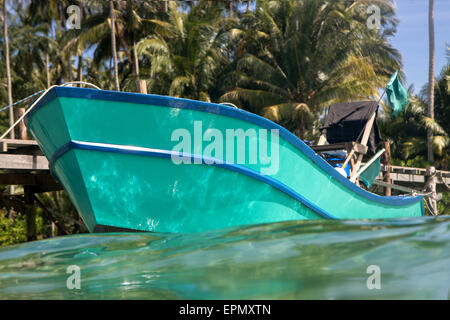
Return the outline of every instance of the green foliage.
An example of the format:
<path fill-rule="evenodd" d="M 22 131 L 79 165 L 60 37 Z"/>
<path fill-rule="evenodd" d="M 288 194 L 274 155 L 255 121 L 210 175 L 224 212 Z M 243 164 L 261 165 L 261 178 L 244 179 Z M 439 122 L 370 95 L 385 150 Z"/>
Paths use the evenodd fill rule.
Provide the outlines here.
<path fill-rule="evenodd" d="M 20 243 L 26 241 L 26 222 L 24 217 L 20 215 L 15 218 L 12 222 L 4 213 L 0 213 L 0 246 L 2 246 Z"/>
<path fill-rule="evenodd" d="M 391 160 L 391 164 L 394 165 L 409 167 L 424 168 L 425 168 L 431 165 L 430 164 L 426 159 L 426 157 L 422 155 L 421 155 L 416 156 L 416 157 L 405 160 L 395 158 Z"/>
<path fill-rule="evenodd" d="M 316 138 L 306 133 L 306 129 L 317 132 L 311 125 L 331 103 L 367 99 L 378 96 L 378 89 L 384 86 L 392 73 L 400 67 L 400 55 L 388 42 L 396 23 L 394 19 L 382 20 L 382 30 L 377 32 L 368 28 L 359 8 L 367 3 L 363 1 L 344 2 L 340 1 L 311 0 L 299 1 L 294 0 L 278 1 L 262 0 L 257 2 L 255 11 L 247 14 L 241 23 L 242 35 L 237 51 L 235 67 L 229 74 L 228 83 L 220 100 L 232 102 L 281 124 L 302 138 Z M 388 1 L 378 1 L 386 17 L 393 17 L 393 7 Z"/>
<path fill-rule="evenodd" d="M 44 239 L 52 236 L 52 221 L 57 221 L 57 236 L 60 235 L 83 233 L 87 232 L 86 228 L 69 198 L 64 191 L 47 193 L 38 195 L 38 203 L 35 203 L 36 217 L 36 231 L 37 239 Z M 19 243 L 26 241 L 26 219 L 24 214 L 20 212 L 15 212 L 13 222 L 9 219 L 7 214 L 4 209 L 0 214 L 0 246 Z"/>
<path fill-rule="evenodd" d="M 230 49 L 225 44 L 232 47 L 233 41 L 240 31 L 233 27 L 237 22 L 228 17 L 223 17 L 221 6 L 212 6 L 205 2 L 200 1 L 198 5 L 192 8 L 187 12 L 181 11 L 175 2 L 170 3 L 168 15 L 168 21 L 151 20 L 155 27 L 154 34 L 142 39 L 137 45 L 137 54 L 143 57 L 143 70 L 145 74 L 144 78 L 149 80 L 149 89 L 155 93 L 206 101 L 212 101 L 211 97 L 214 87 L 218 85 L 217 79 L 229 63 L 227 56 Z"/>
<path fill-rule="evenodd" d="M 402 165 L 409 166 L 426 167 L 432 165 L 426 161 L 426 137 L 428 127 L 432 130 L 434 136 L 433 141 L 433 146 L 435 157 L 435 161 L 434 165 L 439 169 L 446 170 L 450 170 L 450 139 L 448 133 L 450 130 L 450 92 L 448 88 L 450 81 L 450 65 L 446 65 L 443 69 L 440 76 L 436 81 L 435 92 L 435 119 L 431 119 L 428 115 L 426 88 L 426 84 L 419 95 L 414 95 L 410 87 L 410 99 L 408 104 L 403 111 L 394 117 L 389 109 L 379 115 L 378 122 L 383 137 L 391 142 L 391 155 L 396 161 Z"/>
<path fill-rule="evenodd" d="M 39 209 L 44 220 L 50 222 L 48 218 L 53 217 L 53 219 L 58 221 L 57 227 L 58 231 L 58 235 L 84 233 L 88 231 L 71 201 L 66 192 L 62 191 L 54 192 L 41 194 L 37 196 L 40 208 Z M 46 230 L 48 236 L 50 234 L 50 230 Z M 41 206 L 46 207 L 45 211 Z M 41 233 L 46 232 L 43 229 Z"/>
<path fill-rule="evenodd" d="M 438 202 L 438 212 L 442 215 L 450 215 L 450 192 L 448 191 L 441 194 L 443 195 L 441 201 Z"/>

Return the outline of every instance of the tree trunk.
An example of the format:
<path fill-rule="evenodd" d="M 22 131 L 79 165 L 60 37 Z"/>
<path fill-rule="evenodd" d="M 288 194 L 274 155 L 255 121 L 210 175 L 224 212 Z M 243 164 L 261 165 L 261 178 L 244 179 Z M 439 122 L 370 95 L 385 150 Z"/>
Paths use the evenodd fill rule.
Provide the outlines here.
<path fill-rule="evenodd" d="M 6 68 L 7 78 L 7 85 L 8 105 L 12 105 L 13 101 L 12 94 L 12 85 L 10 67 L 10 62 L 9 43 L 8 34 L 7 17 L 6 0 L 3 0 L 3 25 L 4 31 L 5 53 Z M 14 122 L 14 111 L 11 106 L 9 109 L 9 125 L 12 126 Z M 11 130 L 10 134 L 10 138 L 13 139 L 15 138 L 14 130 Z"/>
<path fill-rule="evenodd" d="M 434 215 L 438 215 L 437 206 L 436 182 L 436 170 L 434 166 L 430 166 L 432 167 L 428 167 L 426 172 L 427 176 L 426 186 L 425 187 L 428 192 L 431 192 L 431 196 L 427 199 L 424 201 L 429 201 L 431 214 Z"/>
<path fill-rule="evenodd" d="M 3 21 L 4 33 L 5 51 L 5 55 L 7 78 L 7 83 L 8 105 L 12 106 L 13 101 L 12 94 L 12 84 L 10 68 L 9 40 L 8 35 L 7 17 L 6 0 L 3 0 Z M 11 128 L 14 122 L 14 111 L 11 106 L 9 109 L 9 124 Z M 14 222 L 15 217 L 15 213 L 13 208 L 9 208 L 9 219 Z M 9 192 L 12 196 L 16 190 L 12 184 L 9 188 Z M 13 139 L 16 137 L 13 129 L 10 133 L 10 138 Z"/>
<path fill-rule="evenodd" d="M 429 72 L 428 95 L 428 116 L 432 119 L 434 119 L 434 69 L 435 61 L 434 52 L 435 48 L 434 39 L 434 0 L 429 0 Z M 433 146 L 433 133 L 431 129 L 427 129 L 427 147 L 428 161 L 433 164 L 434 161 Z"/>
<path fill-rule="evenodd" d="M 134 38 L 133 41 L 133 53 L 135 61 L 134 60 L 135 69 L 135 73 L 138 81 L 139 79 L 139 59 L 137 55 L 136 44 Z"/>
<path fill-rule="evenodd" d="M 51 84 L 50 73 L 49 60 L 49 56 L 50 55 L 46 54 L 46 72 L 47 84 L 47 88 L 49 88 Z"/>
<path fill-rule="evenodd" d="M 24 212 L 26 216 L 26 231 L 27 241 L 33 241 L 37 239 L 36 215 L 36 208 L 34 204 L 34 197 L 33 193 L 30 189 L 30 187 L 24 187 L 25 212 Z"/>
<path fill-rule="evenodd" d="M 12 93 L 12 84 L 10 66 L 10 58 L 9 41 L 7 21 L 7 17 L 6 0 L 3 1 L 4 31 L 5 47 L 7 79 L 8 102 L 10 106 L 13 102 Z M 22 139 L 27 139 L 27 131 L 25 125 L 23 121 L 21 121 L 18 128 L 19 138 Z M 12 126 L 14 122 L 14 109 L 11 107 L 9 110 L 9 118 L 10 126 Z M 24 108 L 18 108 L 16 111 L 17 118 L 21 117 L 24 114 L 25 110 Z M 14 130 L 11 130 L 10 136 L 13 140 L 15 137 Z"/>
<path fill-rule="evenodd" d="M 132 58 L 131 52 L 128 46 L 124 36 L 123 31 L 119 24 L 118 25 L 117 20 L 115 20 L 115 30 L 117 30 L 117 35 L 119 39 L 120 44 L 122 45 L 122 48 L 125 52 L 128 61 L 131 66 L 135 63 L 134 62 Z"/>
<path fill-rule="evenodd" d="M 73 81 L 72 70 L 72 66 L 71 55 L 69 54 L 67 58 L 67 74 L 68 78 L 67 80 L 68 82 L 72 82 Z"/>
<path fill-rule="evenodd" d="M 82 54 L 79 54 L 78 57 L 78 76 L 77 74 L 78 81 L 83 81 L 82 69 L 83 65 Z"/>
<path fill-rule="evenodd" d="M 111 30 L 111 41 L 112 53 L 114 65 L 114 77 L 115 89 L 116 91 L 120 91 L 119 78 L 118 73 L 117 54 L 116 47 L 115 26 L 114 4 L 113 0 L 110 0 L 110 10 Z"/>
<path fill-rule="evenodd" d="M 77 80 L 79 81 L 83 81 L 83 51 L 84 51 L 82 47 L 78 47 L 77 49 L 78 57 L 77 76 Z M 78 1 L 78 4 L 80 8 L 80 21 L 82 21 L 84 13 L 84 9 L 83 2 L 85 1 Z M 81 83 L 78 87 L 82 87 Z"/>

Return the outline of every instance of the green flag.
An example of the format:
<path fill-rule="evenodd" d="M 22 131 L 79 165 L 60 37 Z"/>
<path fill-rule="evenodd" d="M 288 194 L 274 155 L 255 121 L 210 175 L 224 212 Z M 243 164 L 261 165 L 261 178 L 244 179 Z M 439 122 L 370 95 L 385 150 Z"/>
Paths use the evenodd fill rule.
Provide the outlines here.
<path fill-rule="evenodd" d="M 389 102 L 393 110 L 393 114 L 394 116 L 401 112 L 408 101 L 409 95 L 408 97 L 408 92 L 402 85 L 398 77 L 398 70 L 392 76 L 387 85 L 386 90 L 388 97 Z"/>
<path fill-rule="evenodd" d="M 379 174 L 381 170 L 381 160 L 379 156 L 365 171 L 360 174 L 360 178 L 365 185 L 369 188 Z"/>
<path fill-rule="evenodd" d="M 370 187 L 374 181 L 378 176 L 380 174 L 381 168 L 381 156 L 385 151 L 385 149 L 382 149 L 376 153 L 362 168 L 358 170 L 358 173 L 361 180 L 367 187 Z"/>

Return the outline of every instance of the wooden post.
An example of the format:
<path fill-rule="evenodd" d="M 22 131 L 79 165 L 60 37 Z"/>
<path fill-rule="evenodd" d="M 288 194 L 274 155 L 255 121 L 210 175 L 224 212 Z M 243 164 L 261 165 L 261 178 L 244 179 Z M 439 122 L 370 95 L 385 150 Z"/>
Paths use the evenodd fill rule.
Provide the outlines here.
<path fill-rule="evenodd" d="M 34 195 L 32 190 L 30 186 L 25 186 L 24 189 L 25 203 L 26 225 L 27 241 L 32 241 L 37 239 L 36 232 L 37 232 L 36 227 L 36 212 L 34 204 Z"/>
<path fill-rule="evenodd" d="M 15 212 L 13 207 L 10 207 L 8 211 L 8 216 L 10 221 L 13 222 L 14 222 L 15 218 Z M 12 187 L 14 186 L 9 186 Z M 11 195 L 13 194 L 12 192 Z"/>
<path fill-rule="evenodd" d="M 118 62 L 117 55 L 116 42 L 115 21 L 114 2 L 115 1 L 111 0 L 109 2 L 110 11 L 110 15 L 111 41 L 111 45 L 112 55 L 114 63 L 114 75 L 113 77 L 116 91 L 120 91 L 119 75 L 118 68 Z"/>
<path fill-rule="evenodd" d="M 5 62 L 6 66 L 7 86 L 8 101 L 8 105 L 13 105 L 12 88 L 12 81 L 10 69 L 11 69 L 10 64 L 10 53 L 9 42 L 8 27 L 8 23 L 6 1 L 3 1 L 3 25 L 5 49 Z M 9 126 L 12 126 L 14 122 L 14 110 L 11 106 L 9 109 Z M 14 130 L 10 130 L 10 138 L 13 139 L 15 138 L 15 134 Z"/>
<path fill-rule="evenodd" d="M 318 145 L 323 145 L 327 142 L 326 137 L 326 135 L 322 133 L 317 144 Z"/>
<path fill-rule="evenodd" d="M 431 166 L 427 168 L 426 174 L 428 177 L 426 185 L 426 190 L 430 192 L 431 192 L 431 196 L 429 198 L 430 208 L 432 215 L 438 215 L 437 206 L 436 182 L 436 170 L 434 166 Z"/>
<path fill-rule="evenodd" d="M 147 94 L 147 88 L 146 81 L 144 80 L 138 80 L 137 83 L 138 92 L 140 93 Z"/>
<path fill-rule="evenodd" d="M 366 124 L 363 135 L 361 140 L 361 144 L 365 146 L 367 146 L 367 145 L 370 135 L 375 119 L 376 115 L 376 110 Z M 352 176 L 350 180 L 355 183 L 355 175 L 358 171 L 361 165 L 364 154 L 359 154 L 354 169 Z"/>
<path fill-rule="evenodd" d="M 57 227 L 56 225 L 52 220 L 51 225 L 51 232 L 52 238 L 55 238 L 57 235 Z"/>
<path fill-rule="evenodd" d="M 26 140 L 30 139 L 28 138 L 27 129 L 24 120 L 22 120 L 19 124 L 19 139 Z M 17 118 L 18 118 L 22 117 L 25 112 L 25 108 L 18 108 L 17 111 Z"/>
<path fill-rule="evenodd" d="M 350 159 L 350 176 L 352 176 L 355 174 L 354 167 L 355 169 L 355 164 L 356 164 L 354 159 L 352 156 Z"/>
<path fill-rule="evenodd" d="M 384 181 L 389 184 L 391 184 L 390 172 L 391 168 L 390 161 L 391 156 L 390 153 L 390 142 L 388 141 L 383 141 L 383 146 L 385 150 L 385 152 L 383 156 L 382 161 L 386 168 L 386 171 L 384 177 Z M 385 195 L 387 196 L 391 196 L 391 188 L 386 186 L 385 191 Z"/>

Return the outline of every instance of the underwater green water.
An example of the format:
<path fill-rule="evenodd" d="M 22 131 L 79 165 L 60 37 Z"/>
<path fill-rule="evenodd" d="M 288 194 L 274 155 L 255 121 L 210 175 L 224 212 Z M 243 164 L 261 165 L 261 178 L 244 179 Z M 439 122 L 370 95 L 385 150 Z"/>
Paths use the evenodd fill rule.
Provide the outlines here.
<path fill-rule="evenodd" d="M 198 234 L 162 234 L 140 233 L 91 234 L 62 237 L 7 247 L 0 249 L 0 299 L 448 299 L 450 279 L 450 218 L 422 217 L 379 221 L 295 221 L 227 229 Z M 67 278 L 73 275 L 66 271 L 71 264 L 79 267 L 81 289 L 67 289 Z M 371 264 L 379 267 L 381 289 L 367 289 L 368 278 L 374 275 L 366 270 Z"/>

